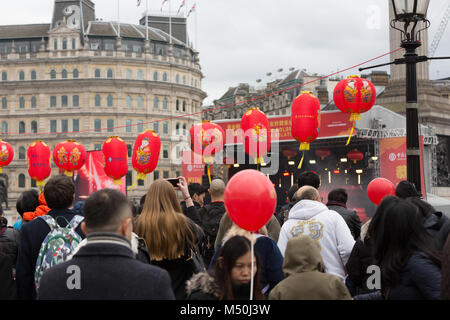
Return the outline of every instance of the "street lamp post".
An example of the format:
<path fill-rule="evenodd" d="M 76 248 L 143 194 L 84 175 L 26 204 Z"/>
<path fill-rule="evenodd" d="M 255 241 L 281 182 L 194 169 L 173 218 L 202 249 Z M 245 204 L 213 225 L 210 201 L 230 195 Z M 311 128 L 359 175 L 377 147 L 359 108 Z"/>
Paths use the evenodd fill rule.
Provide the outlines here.
<path fill-rule="evenodd" d="M 401 32 L 402 36 L 401 47 L 405 49 L 404 57 L 389 63 L 359 69 L 360 71 L 377 67 L 395 64 L 406 64 L 406 129 L 407 151 L 407 177 L 408 181 L 414 184 L 419 192 L 421 192 L 420 150 L 419 141 L 418 104 L 417 74 L 416 69 L 417 63 L 435 59 L 449 59 L 450 57 L 430 58 L 426 56 L 418 56 L 416 51 L 422 44 L 420 40 L 420 32 L 430 27 L 430 23 L 426 16 L 430 0 L 391 0 L 393 6 L 395 18 L 391 22 L 391 27 Z M 419 22 L 423 22 L 425 25 L 423 29 L 416 30 Z M 396 23 L 403 23 L 403 29 L 397 28 Z"/>

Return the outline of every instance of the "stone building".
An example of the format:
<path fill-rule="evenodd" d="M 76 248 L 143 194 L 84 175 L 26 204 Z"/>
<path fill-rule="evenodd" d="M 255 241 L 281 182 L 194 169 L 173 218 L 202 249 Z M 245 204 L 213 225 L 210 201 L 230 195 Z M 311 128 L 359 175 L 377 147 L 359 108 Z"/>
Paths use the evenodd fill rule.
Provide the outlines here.
<path fill-rule="evenodd" d="M 151 24 L 155 21 L 161 26 L 168 21 L 168 16 L 148 17 L 148 31 L 145 25 L 145 17 L 137 24 L 97 21 L 95 13 L 95 4 L 91 1 L 55 0 L 53 19 L 49 24 L 17 25 L 0 26 L 0 137 L 12 145 L 15 152 L 15 159 L 4 171 L 9 177 L 9 201 L 14 201 L 22 191 L 36 186 L 27 173 L 26 149 L 35 140 L 44 140 L 52 149 L 56 144 L 69 138 L 84 144 L 87 150 L 100 150 L 108 136 L 118 135 L 126 141 L 130 156 L 134 141 L 137 135 L 147 129 L 155 130 L 162 139 L 161 156 L 155 173 L 147 177 L 144 185 L 139 185 L 129 196 L 139 198 L 153 179 L 175 177 L 182 169 L 172 161 L 172 154 L 180 151 L 176 145 L 186 137 L 192 124 L 200 120 L 199 116 L 182 116 L 200 111 L 205 94 L 201 87 L 203 77 L 197 52 L 190 46 L 186 44 L 186 19 L 178 17 L 177 35 L 185 35 L 182 41 Z M 132 169 L 131 158 L 127 178 L 128 185 L 136 180 L 136 172 Z M 57 168 L 53 166 L 52 173 L 58 173 Z"/>

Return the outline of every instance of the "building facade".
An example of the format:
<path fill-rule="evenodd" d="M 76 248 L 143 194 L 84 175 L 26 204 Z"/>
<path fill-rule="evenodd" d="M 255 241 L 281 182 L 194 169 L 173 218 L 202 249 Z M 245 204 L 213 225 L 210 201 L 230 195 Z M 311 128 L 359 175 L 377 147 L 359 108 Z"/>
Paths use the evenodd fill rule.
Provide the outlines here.
<path fill-rule="evenodd" d="M 9 201 L 14 201 L 22 191 L 36 186 L 27 173 L 26 149 L 35 140 L 44 140 L 52 150 L 56 144 L 67 139 L 74 139 L 83 144 L 87 150 L 101 150 L 103 142 L 110 136 L 119 136 L 126 141 L 130 155 L 137 135 L 147 129 L 153 130 L 160 135 L 162 144 L 159 163 L 155 173 L 148 176 L 144 184 L 140 184 L 129 196 L 139 198 L 154 179 L 174 177 L 181 173 L 181 168 L 172 157 L 180 153 L 178 144 L 187 137 L 189 128 L 201 117 L 188 115 L 200 111 L 205 94 L 201 89 L 202 75 L 198 54 L 192 47 L 150 24 L 146 31 L 145 20 L 141 20 L 142 25 L 97 21 L 95 17 L 95 4 L 89 0 L 75 1 L 55 0 L 53 20 L 50 24 L 0 26 L 0 138 L 12 144 L 15 154 L 14 160 L 4 171 L 9 177 Z M 132 184 L 138 174 L 131 168 L 131 158 L 127 178 L 127 184 Z M 52 164 L 52 174 L 56 174 L 59 170 Z"/>

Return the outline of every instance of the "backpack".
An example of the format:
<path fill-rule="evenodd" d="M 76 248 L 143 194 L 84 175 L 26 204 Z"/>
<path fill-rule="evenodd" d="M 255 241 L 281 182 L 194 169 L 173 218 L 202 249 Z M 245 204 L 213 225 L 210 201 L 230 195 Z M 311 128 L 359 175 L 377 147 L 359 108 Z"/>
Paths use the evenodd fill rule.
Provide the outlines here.
<path fill-rule="evenodd" d="M 75 230 L 84 218 L 78 215 L 74 216 L 71 221 L 67 223 L 66 227 L 61 227 L 50 215 L 45 215 L 37 218 L 43 219 L 47 223 L 50 228 L 50 232 L 48 233 L 41 246 L 36 264 L 34 279 L 35 279 L 35 286 L 38 290 L 40 283 L 40 281 L 44 272 L 53 266 L 65 261 L 71 253 L 79 244 L 82 240 L 81 237 Z M 66 220 L 64 217 L 60 217 Z"/>
<path fill-rule="evenodd" d="M 219 214 L 219 210 L 216 210 L 209 205 L 206 205 L 199 211 L 202 224 L 202 228 L 205 234 L 205 236 L 202 241 L 200 245 L 200 252 L 204 259 L 207 264 L 208 264 L 214 253 L 214 245 L 218 232 L 221 219 L 225 211 Z"/>

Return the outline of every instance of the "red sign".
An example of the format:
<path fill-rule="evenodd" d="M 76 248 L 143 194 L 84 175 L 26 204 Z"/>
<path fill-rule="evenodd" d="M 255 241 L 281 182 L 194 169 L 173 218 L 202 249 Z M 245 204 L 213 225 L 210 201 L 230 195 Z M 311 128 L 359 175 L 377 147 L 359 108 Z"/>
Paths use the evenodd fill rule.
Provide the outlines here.
<path fill-rule="evenodd" d="M 406 137 L 398 137 L 396 138 L 390 138 L 380 139 L 379 143 L 380 153 L 380 176 L 389 180 L 396 186 L 400 181 L 407 180 L 407 159 L 406 152 L 407 148 L 406 141 Z M 424 149 L 423 144 L 423 136 L 420 137 L 421 161 L 421 182 L 422 194 L 426 199 L 426 194 L 423 169 L 423 153 Z"/>
<path fill-rule="evenodd" d="M 188 184 L 191 183 L 197 183 L 202 184 L 202 177 L 205 173 L 205 166 L 202 161 L 202 156 L 195 153 L 190 150 L 182 151 L 182 176 L 186 178 Z M 210 171 L 213 175 L 213 166 L 210 166 Z"/>
<path fill-rule="evenodd" d="M 351 131 L 352 126 L 352 122 L 349 121 L 349 115 L 341 112 L 331 111 L 333 112 L 321 112 L 321 124 L 318 139 L 334 137 L 348 137 Z M 291 130 L 291 116 L 284 116 L 282 117 L 273 117 L 269 118 L 269 125 L 272 131 L 274 130 L 278 130 L 278 135 L 272 135 L 272 139 L 275 141 L 279 141 L 296 140 L 292 137 Z M 240 120 L 234 120 L 232 121 L 216 122 L 225 130 L 235 130 L 234 141 L 230 141 L 229 135 L 226 131 L 226 137 L 225 144 L 242 143 L 243 139 L 242 131 L 237 130 L 241 128 L 240 124 Z"/>

